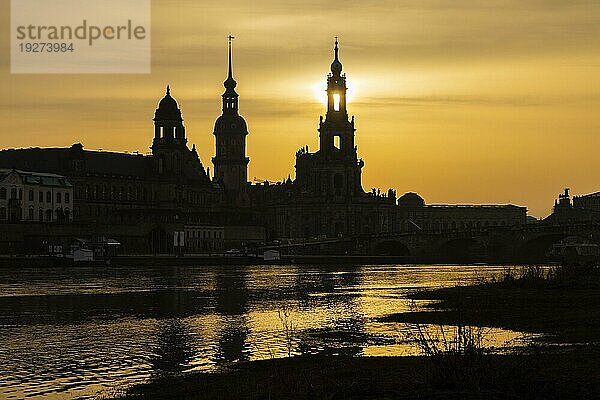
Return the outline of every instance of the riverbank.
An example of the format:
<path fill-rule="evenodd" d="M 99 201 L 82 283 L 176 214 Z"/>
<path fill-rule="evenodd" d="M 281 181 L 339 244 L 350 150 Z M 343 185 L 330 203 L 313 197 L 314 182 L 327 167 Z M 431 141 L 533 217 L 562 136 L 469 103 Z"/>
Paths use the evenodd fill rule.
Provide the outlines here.
<path fill-rule="evenodd" d="M 435 300 L 423 311 L 393 314 L 380 320 L 413 324 L 436 324 L 489 326 L 542 334 L 542 343 L 522 348 L 510 354 L 495 354 L 476 347 L 464 346 L 460 351 L 430 352 L 420 357 L 373 357 L 307 356 L 241 363 L 216 373 L 203 373 L 166 377 L 130 389 L 116 398 L 121 399 L 424 399 L 563 399 L 600 398 L 600 274 L 598 269 L 548 269 L 529 267 L 521 270 L 507 270 L 503 277 L 473 285 L 417 292 L 409 296 L 416 300 Z M 420 342 L 421 347 L 435 344 Z M 545 346 L 544 341 L 553 342 Z"/>
<path fill-rule="evenodd" d="M 477 372 L 479 379 L 475 385 L 471 382 L 460 383 L 439 381 L 432 373 L 436 368 L 436 360 L 425 357 L 372 357 L 350 358 L 339 356 L 302 356 L 290 358 L 242 363 L 223 372 L 209 374 L 203 373 L 158 379 L 148 384 L 139 385 L 114 399 L 187 399 L 191 400 L 236 399 L 424 399 L 570 399 L 597 398 L 600 394 L 600 350 L 595 347 L 591 349 L 573 349 L 556 353 L 534 353 L 517 355 L 487 356 L 481 365 L 483 369 Z"/>
<path fill-rule="evenodd" d="M 596 268 L 577 268 L 555 267 L 548 270 L 537 267 L 523 267 L 519 269 L 508 269 L 500 279 L 483 282 L 470 286 L 460 286 L 412 293 L 409 297 L 417 301 L 435 301 L 420 311 L 394 314 L 381 319 L 382 322 L 424 323 L 429 324 L 457 324 L 503 328 L 513 330 L 541 334 L 543 340 L 556 343 L 573 344 L 589 344 L 600 345 L 600 269 Z"/>

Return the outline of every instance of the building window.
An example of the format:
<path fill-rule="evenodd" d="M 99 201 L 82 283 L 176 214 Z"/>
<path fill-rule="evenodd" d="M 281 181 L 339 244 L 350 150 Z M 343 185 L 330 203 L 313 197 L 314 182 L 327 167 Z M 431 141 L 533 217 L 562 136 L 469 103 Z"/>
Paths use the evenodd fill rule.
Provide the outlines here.
<path fill-rule="evenodd" d="M 333 103 L 334 111 L 339 111 L 340 109 L 340 94 L 336 93 L 334 94 L 333 95 L 333 99 L 334 105 Z"/>
<path fill-rule="evenodd" d="M 11 188 L 10 198 L 12 199 L 16 199 L 17 197 L 17 192 L 16 188 Z"/>
<path fill-rule="evenodd" d="M 59 192 L 57 192 L 56 195 L 56 201 L 58 204 L 62 203 L 62 194 Z"/>
<path fill-rule="evenodd" d="M 47 210 L 46 211 L 46 221 L 50 222 L 52 221 L 52 217 L 53 213 L 51 209 Z"/>
<path fill-rule="evenodd" d="M 41 223 L 44 219 L 44 214 L 43 209 L 39 209 L 39 215 L 38 213 L 39 219 L 39 220 Z"/>
<path fill-rule="evenodd" d="M 28 219 L 31 220 L 35 219 L 34 218 L 34 211 L 33 207 L 30 207 L 28 211 L 29 211 Z M 33 193 L 32 190 L 31 193 Z"/>
<path fill-rule="evenodd" d="M 66 192 L 68 193 L 65 193 L 65 203 L 69 204 L 70 202 L 70 193 Z"/>
<path fill-rule="evenodd" d="M 1 189 L 0 187 L 0 199 L 6 199 L 7 195 L 7 191 L 6 188 L 2 187 Z"/>
<path fill-rule="evenodd" d="M 0 220 L 6 220 L 7 213 L 6 212 L 6 208 L 2 207 L 1 209 L 0 207 Z"/>
<path fill-rule="evenodd" d="M 46 194 L 46 202 L 48 203 L 52 203 L 52 195 L 50 191 L 49 190 Z"/>
<path fill-rule="evenodd" d="M 38 201 L 41 203 L 45 202 L 44 201 L 44 195 L 43 191 L 39 191 L 39 197 Z"/>
<path fill-rule="evenodd" d="M 28 193 L 28 199 L 30 202 L 34 201 L 34 191 L 30 189 Z"/>

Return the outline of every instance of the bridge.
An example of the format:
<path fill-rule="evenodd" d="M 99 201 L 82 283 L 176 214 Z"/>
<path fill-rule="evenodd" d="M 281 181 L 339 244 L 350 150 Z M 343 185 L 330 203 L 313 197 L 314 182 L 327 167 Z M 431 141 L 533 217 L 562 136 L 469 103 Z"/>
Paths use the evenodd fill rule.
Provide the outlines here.
<path fill-rule="evenodd" d="M 265 246 L 265 249 L 277 249 L 284 254 L 376 255 L 404 257 L 410 261 L 433 262 L 542 262 L 546 260 L 546 252 L 556 243 L 568 238 L 578 242 L 595 243 L 600 245 L 600 220 L 557 225 L 544 222 L 527 224 L 519 226 L 501 226 L 458 229 L 419 230 L 373 234 L 365 234 L 306 240 L 290 240 Z"/>

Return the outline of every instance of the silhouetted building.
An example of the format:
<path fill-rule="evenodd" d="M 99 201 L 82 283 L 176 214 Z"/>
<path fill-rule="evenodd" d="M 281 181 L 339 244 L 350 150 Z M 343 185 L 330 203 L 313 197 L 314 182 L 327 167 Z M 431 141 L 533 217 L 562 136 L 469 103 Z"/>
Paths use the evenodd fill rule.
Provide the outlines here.
<path fill-rule="evenodd" d="M 591 221 L 600 221 L 600 193 L 595 193 L 587 195 L 575 196 L 571 199 L 569 188 L 565 188 L 563 193 L 559 195 L 554 204 L 553 213 L 544 220 L 545 222 L 558 224 L 559 223 L 567 224 L 580 223 Z"/>
<path fill-rule="evenodd" d="M 354 117 L 349 121 L 346 105 L 346 76 L 342 72 L 342 66 L 338 56 L 338 43 L 336 39 L 334 50 L 334 60 L 331 65 L 331 72 L 327 77 L 327 111 L 324 119 L 320 117 L 318 132 L 320 145 L 318 151 L 311 154 L 306 147 L 296 153 L 296 178 L 295 182 L 303 195 L 336 202 L 351 203 L 365 197 L 361 181 L 361 174 L 364 162 L 358 159 L 357 148 L 354 144 L 354 135 L 356 130 L 354 124 Z"/>
<path fill-rule="evenodd" d="M 290 178 L 278 185 L 263 184 L 251 187 L 254 204 L 265 209 L 269 238 L 304 238 L 321 236 L 334 237 L 357 234 L 369 234 L 389 231 L 394 222 L 395 214 L 395 192 L 391 189 L 387 195 L 377 192 L 365 193 L 362 187 L 361 174 L 365 162 L 357 156 L 357 148 L 354 143 L 355 128 L 354 119 L 348 117 L 346 98 L 346 76 L 342 72 L 342 65 L 339 59 L 339 49 L 337 39 L 334 48 L 334 58 L 327 79 L 327 109 L 325 118 L 320 117 L 319 128 L 319 149 L 311 154 L 307 146 L 300 149 L 296 154 L 296 180 Z"/>
<path fill-rule="evenodd" d="M 99 221 L 121 224 L 148 222 L 180 222 L 186 216 L 193 221 L 193 211 L 204 213 L 206 205 L 218 204 L 221 197 L 221 188 L 210 180 L 201 162 L 194 146 L 191 150 L 187 147 L 187 139 L 180 110 L 168 87 L 166 94 L 160 101 L 154 116 L 154 137 L 150 155 L 85 150 L 82 144 L 75 144 L 68 148 L 37 148 L 4 150 L 0 152 L 0 167 L 16 167 L 24 169 L 59 174 L 67 177 L 74 187 L 74 219 L 78 222 L 94 222 Z"/>
<path fill-rule="evenodd" d="M 189 224 L 185 226 L 185 241 L 186 253 L 196 254 L 219 253 L 224 250 L 224 235 L 225 231 L 223 226 L 217 226 L 211 225 L 207 226 L 203 225 L 193 225 Z"/>
<path fill-rule="evenodd" d="M 577 209 L 583 209 L 596 212 L 600 212 L 600 192 L 596 192 L 591 194 L 578 196 L 573 196 L 573 207 Z"/>
<path fill-rule="evenodd" d="M 250 233 L 249 241 L 264 241 L 264 230 L 252 212 L 225 206 L 223 186 L 218 182 L 212 181 L 199 158 L 195 146 L 188 148 L 181 111 L 168 86 L 166 94 L 160 101 L 154 115 L 154 137 L 149 155 L 84 150 L 82 144 L 75 144 L 68 148 L 40 148 L 0 150 L 0 168 L 19 168 L 24 170 L 43 171 L 47 175 L 57 174 L 68 179 L 72 186 L 72 207 L 69 216 L 76 222 L 89 225 L 91 232 L 119 237 L 124 246 L 124 251 L 137 252 L 170 253 L 174 251 L 173 234 L 177 231 L 187 230 L 196 232 L 199 225 L 206 227 L 229 225 L 229 230 L 235 238 L 232 245 L 236 245 L 238 239 L 246 240 L 240 232 Z M 212 240 L 200 243 L 200 247 L 211 247 L 222 252 L 224 238 Z M 93 228 L 102 225 L 101 229 Z"/>
<path fill-rule="evenodd" d="M 72 222 L 72 210 L 73 188 L 69 181 L 63 176 L 54 174 L 31 172 L 12 169 L 0 169 L 0 221 L 17 222 L 21 221 L 38 222 Z"/>
<path fill-rule="evenodd" d="M 221 183 L 226 191 L 234 198 L 246 190 L 247 182 L 247 167 L 250 159 L 246 155 L 246 138 L 248 134 L 247 125 L 243 117 L 238 114 L 238 95 L 235 90 L 237 83 L 233 78 L 232 69 L 232 56 L 231 41 L 233 37 L 229 35 L 228 60 L 228 76 L 224 83 L 225 91 L 222 96 L 222 115 L 216 120 L 213 132 L 215 136 L 216 152 L 212 160 L 215 168 L 215 180 Z"/>
<path fill-rule="evenodd" d="M 514 226 L 524 225 L 527 221 L 527 208 L 511 205 L 453 205 L 441 204 L 427 205 L 422 197 L 415 193 L 410 192 L 405 194 L 398 199 L 399 214 L 398 219 L 399 225 L 395 230 L 404 231 L 437 231 L 458 230 L 479 229 L 491 227 Z"/>
<path fill-rule="evenodd" d="M 362 169 L 365 164 L 359 157 L 355 139 L 355 120 L 347 114 L 346 79 L 339 56 L 339 45 L 336 38 L 333 58 L 327 78 L 327 108 L 318 125 L 319 147 L 314 153 L 306 145 L 296 153 L 295 176 L 274 184 L 267 182 L 253 185 L 247 182 L 248 159 L 246 152 L 247 123 L 239 113 L 239 99 L 233 74 L 231 36 L 228 47 L 228 74 L 222 99 L 222 115 L 217 118 L 213 133 L 215 137 L 214 179 L 203 165 L 194 146 L 189 149 L 181 110 L 168 87 L 154 114 L 154 135 L 150 155 L 85 150 L 80 143 L 67 148 L 43 148 L 0 150 L 0 168 L 16 168 L 64 176 L 73 186 L 71 214 L 75 222 L 86 224 L 89 231 L 118 238 L 126 252 L 171 253 L 175 251 L 173 240 L 175 232 L 185 232 L 186 252 L 214 252 L 256 244 L 266 240 L 335 237 L 368 236 L 417 230 L 430 231 L 467 229 L 526 224 L 526 208 L 509 205 L 428 205 L 416 193 L 408 193 L 398 199 L 393 188 L 384 193 L 377 189 L 365 192 L 362 186 Z M 580 200 L 581 204 L 598 204 L 588 198 Z"/>

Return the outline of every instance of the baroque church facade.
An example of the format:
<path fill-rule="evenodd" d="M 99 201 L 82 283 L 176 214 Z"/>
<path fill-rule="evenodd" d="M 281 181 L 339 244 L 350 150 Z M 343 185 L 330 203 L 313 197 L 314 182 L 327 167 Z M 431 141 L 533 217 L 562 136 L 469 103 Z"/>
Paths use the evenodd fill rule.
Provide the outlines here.
<path fill-rule="evenodd" d="M 396 192 L 390 189 L 385 195 L 373 192 L 367 193 L 362 188 L 362 169 L 366 163 L 358 157 L 358 150 L 355 144 L 355 124 L 354 117 L 349 117 L 346 98 L 346 76 L 339 58 L 339 46 L 336 38 L 334 49 L 334 58 L 327 76 L 327 107 L 325 116 L 320 117 L 318 129 L 319 147 L 316 152 L 310 152 L 307 145 L 296 152 L 295 173 L 295 180 L 289 180 L 271 190 L 272 194 L 260 199 L 255 203 L 267 203 L 270 236 L 280 238 L 295 238 L 336 237 L 360 234 L 371 234 L 390 232 L 395 222 L 396 212 Z M 265 188 L 260 186 L 253 191 L 255 195 L 261 196 Z"/>
<path fill-rule="evenodd" d="M 67 148 L 40 148 L 0 150 L 0 168 L 49 173 L 64 177 L 73 186 L 72 227 L 59 230 L 63 236 L 82 235 L 87 231 L 117 237 L 124 245 L 124 252 L 174 253 L 173 233 L 185 231 L 186 251 L 207 252 L 278 240 L 304 240 L 312 238 L 336 238 L 355 235 L 372 235 L 423 229 L 475 226 L 477 220 L 483 225 L 488 218 L 498 224 L 511 225 L 526 223 L 526 208 L 509 205 L 484 208 L 476 206 L 453 210 L 406 201 L 406 195 L 398 201 L 395 190 L 365 192 L 362 187 L 362 170 L 365 164 L 359 156 L 355 140 L 356 131 L 354 117 L 348 114 L 346 96 L 347 87 L 336 38 L 333 58 L 327 78 L 327 108 L 318 125 L 319 149 L 311 153 L 307 145 L 296 152 L 295 176 L 276 184 L 252 184 L 247 181 L 249 159 L 246 154 L 247 124 L 239 112 L 239 98 L 233 73 L 231 40 L 229 36 L 227 76 L 222 97 L 222 112 L 214 124 L 215 149 L 213 177 L 201 161 L 194 145 L 189 149 L 182 113 L 168 86 L 154 113 L 154 132 L 150 155 L 85 150 L 79 143 Z"/>

